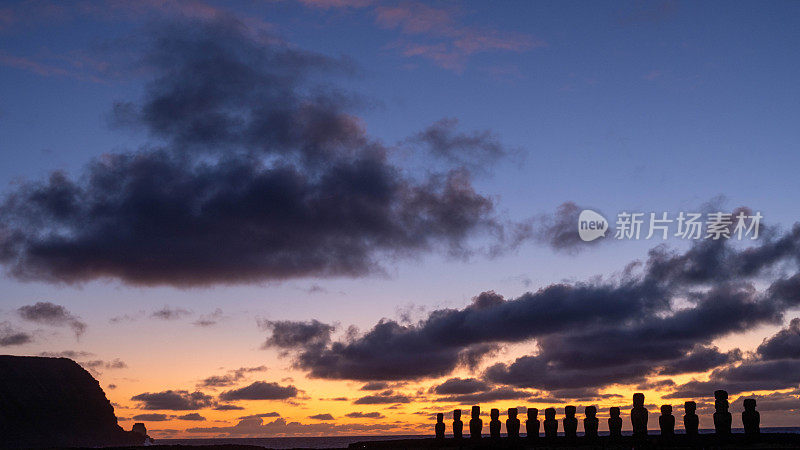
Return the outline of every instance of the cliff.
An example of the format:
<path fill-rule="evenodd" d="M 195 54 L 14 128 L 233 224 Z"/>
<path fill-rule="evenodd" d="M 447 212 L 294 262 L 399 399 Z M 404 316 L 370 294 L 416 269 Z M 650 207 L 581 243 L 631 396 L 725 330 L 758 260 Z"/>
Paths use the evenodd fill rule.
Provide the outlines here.
<path fill-rule="evenodd" d="M 74 361 L 63 358 L 22 357 L 2 355 L 0 359 L 0 447 L 89 447 L 119 445 L 140 445 L 146 437 L 136 433 L 125 431 L 118 425 L 113 408 L 99 384 L 91 375 Z"/>

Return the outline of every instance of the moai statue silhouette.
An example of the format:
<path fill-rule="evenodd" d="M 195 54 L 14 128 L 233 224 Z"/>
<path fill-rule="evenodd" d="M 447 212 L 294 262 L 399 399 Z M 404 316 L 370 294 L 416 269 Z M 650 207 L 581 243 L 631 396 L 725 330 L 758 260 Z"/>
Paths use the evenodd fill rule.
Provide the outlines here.
<path fill-rule="evenodd" d="M 568 438 L 573 438 L 577 437 L 577 429 L 578 421 L 576 417 L 576 407 L 571 405 L 565 406 L 565 417 L 563 420 L 564 435 Z"/>
<path fill-rule="evenodd" d="M 481 437 L 483 421 L 480 418 L 480 406 L 472 406 L 471 413 L 471 419 L 469 423 L 470 435 L 470 439 L 480 439 Z"/>
<path fill-rule="evenodd" d="M 731 414 L 728 410 L 729 406 L 728 399 L 728 393 L 723 390 L 718 390 L 714 392 L 715 400 L 715 412 L 713 416 L 716 434 L 720 436 L 728 436 L 731 432 L 732 418 Z"/>
<path fill-rule="evenodd" d="M 553 438 L 557 437 L 558 431 L 558 422 L 555 417 L 556 412 L 555 408 L 545 408 L 545 419 L 543 425 L 546 438 Z"/>
<path fill-rule="evenodd" d="M 696 402 L 692 401 L 686 401 L 684 405 L 685 413 L 683 417 L 685 433 L 690 436 L 697 436 L 699 428 L 699 418 L 696 413 Z"/>
<path fill-rule="evenodd" d="M 633 406 L 631 412 L 631 419 L 633 431 L 633 435 L 637 437 L 647 436 L 648 412 L 644 405 L 644 394 L 640 393 L 635 393 L 633 396 Z"/>
<path fill-rule="evenodd" d="M 743 401 L 744 410 L 742 413 L 742 421 L 745 434 L 752 436 L 760 434 L 760 415 L 758 411 L 756 411 L 756 400 L 751 398 Z"/>
<path fill-rule="evenodd" d="M 443 421 L 444 417 L 443 413 L 437 413 L 436 417 L 437 421 L 435 427 L 435 434 L 437 439 L 444 439 L 445 435 L 445 425 Z"/>
<path fill-rule="evenodd" d="M 585 409 L 585 417 L 583 421 L 584 427 L 584 434 L 588 439 L 592 439 L 597 438 L 598 434 L 599 421 L 596 416 L 597 410 L 596 406 L 587 406 Z"/>
<path fill-rule="evenodd" d="M 622 436 L 621 432 L 622 426 L 622 420 L 620 416 L 620 411 L 619 407 L 611 407 L 609 411 L 610 416 L 608 420 L 609 433 L 612 438 L 617 438 Z"/>
<path fill-rule="evenodd" d="M 673 415 L 673 409 L 671 405 L 661 405 L 661 415 L 659 418 L 659 424 L 662 436 L 668 436 L 666 437 L 674 436 L 675 418 Z"/>
<path fill-rule="evenodd" d="M 509 408 L 508 411 L 508 418 L 506 421 L 506 426 L 507 434 L 508 438 L 514 439 L 519 438 L 520 426 L 520 421 L 518 418 L 518 412 L 517 408 Z"/>
<path fill-rule="evenodd" d="M 499 409 L 493 408 L 490 412 L 490 421 L 489 425 L 490 429 L 490 438 L 499 438 L 501 429 L 501 423 L 499 419 L 500 414 Z"/>
<path fill-rule="evenodd" d="M 461 439 L 463 435 L 463 423 L 461 417 L 462 412 L 459 408 L 453 411 L 453 436 L 457 439 Z"/>
<path fill-rule="evenodd" d="M 540 422 L 538 416 L 538 408 L 528 408 L 527 411 L 526 430 L 526 434 L 528 438 L 539 438 Z"/>

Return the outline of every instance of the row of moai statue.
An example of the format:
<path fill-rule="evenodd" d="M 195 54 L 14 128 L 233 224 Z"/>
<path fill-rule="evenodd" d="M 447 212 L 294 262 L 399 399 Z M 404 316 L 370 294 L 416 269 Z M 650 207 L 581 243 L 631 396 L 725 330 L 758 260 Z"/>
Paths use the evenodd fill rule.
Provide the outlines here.
<path fill-rule="evenodd" d="M 723 389 L 715 391 L 715 411 L 713 418 L 716 434 L 720 436 L 730 435 L 731 431 L 732 417 L 729 411 L 728 394 Z M 634 437 L 647 436 L 649 412 L 644 405 L 644 395 L 636 392 L 633 396 L 633 406 L 631 410 L 631 421 Z M 756 409 L 756 399 L 745 399 L 743 403 L 742 421 L 746 435 L 757 435 L 760 431 L 760 415 Z M 697 435 L 699 431 L 699 418 L 696 412 L 697 404 L 693 401 L 687 401 L 684 405 L 685 412 L 683 419 L 686 434 L 692 436 Z M 598 409 L 594 406 L 587 406 L 584 411 L 584 437 L 595 439 L 598 435 L 599 420 L 596 416 Z M 669 437 L 675 434 L 675 418 L 672 413 L 672 405 L 662 405 L 659 425 L 662 436 Z M 577 437 L 578 420 L 575 406 L 565 406 L 565 416 L 562 420 L 564 436 L 568 438 Z M 545 438 L 555 438 L 558 434 L 558 422 L 555 408 L 547 408 L 544 412 L 545 418 L 543 422 Z M 528 408 L 525 425 L 528 438 L 539 438 L 540 426 L 537 408 Z M 507 437 L 517 439 L 520 435 L 521 422 L 518 418 L 518 408 L 509 408 L 506 423 Z M 612 438 L 622 436 L 622 421 L 619 407 L 610 407 L 608 423 L 609 433 Z M 473 406 L 469 426 L 470 439 L 481 439 L 483 427 L 479 406 Z M 489 427 L 491 438 L 500 438 L 501 425 L 499 409 L 491 409 Z M 463 423 L 461 419 L 461 409 L 453 411 L 453 436 L 460 439 L 463 435 Z M 443 439 L 445 435 L 444 415 L 438 412 L 435 430 L 437 438 Z"/>

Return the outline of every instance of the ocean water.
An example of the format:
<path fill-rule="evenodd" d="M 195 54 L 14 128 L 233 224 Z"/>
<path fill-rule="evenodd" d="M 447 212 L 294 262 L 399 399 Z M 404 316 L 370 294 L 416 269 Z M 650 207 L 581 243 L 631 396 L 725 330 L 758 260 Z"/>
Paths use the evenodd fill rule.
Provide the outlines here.
<path fill-rule="evenodd" d="M 214 445 L 231 444 L 260 446 L 268 448 L 279 449 L 308 448 L 312 449 L 335 448 L 345 448 L 351 443 L 376 440 L 385 440 L 419 438 L 431 438 L 433 435 L 405 435 L 403 436 L 342 436 L 320 437 L 283 437 L 261 438 L 224 438 L 202 439 L 157 439 L 155 444 L 208 445 Z M 800 427 L 761 427 L 761 433 L 800 433 Z M 713 433 L 714 429 L 701 429 L 700 433 Z M 733 433 L 740 433 L 744 430 L 733 428 Z M 650 430 L 650 434 L 657 435 L 659 430 Z M 599 435 L 606 435 L 609 433 L 601 431 Z M 630 431 L 623 431 L 623 434 L 630 434 Z M 676 430 L 677 434 L 683 430 Z"/>

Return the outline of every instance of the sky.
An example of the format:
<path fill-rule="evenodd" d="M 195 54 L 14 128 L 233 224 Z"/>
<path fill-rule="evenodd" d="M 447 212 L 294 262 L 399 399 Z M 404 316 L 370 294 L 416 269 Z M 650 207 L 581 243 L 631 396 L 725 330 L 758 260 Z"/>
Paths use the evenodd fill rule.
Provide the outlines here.
<path fill-rule="evenodd" d="M 0 348 L 6 354 L 71 357 L 99 379 L 123 427 L 144 421 L 153 437 L 431 434 L 435 414 L 479 404 L 484 408 L 536 408 L 598 405 L 603 430 L 610 405 L 629 410 L 631 394 L 644 391 L 653 426 L 659 405 L 698 401 L 701 427 L 712 427 L 713 390 L 729 390 L 734 427 L 741 425 L 742 397 L 757 398 L 763 426 L 798 426 L 800 405 L 800 230 L 793 193 L 800 189 L 798 140 L 800 5 L 796 2 L 450 2 L 343 0 L 156 1 L 122 2 L 29 0 L 4 2 L 0 10 Z M 615 238 L 621 212 L 677 216 L 681 213 L 760 215 L 757 239 L 687 239 L 674 235 L 645 239 Z M 586 243 L 578 237 L 578 215 L 584 208 L 601 213 L 611 226 L 606 236 Z"/>

